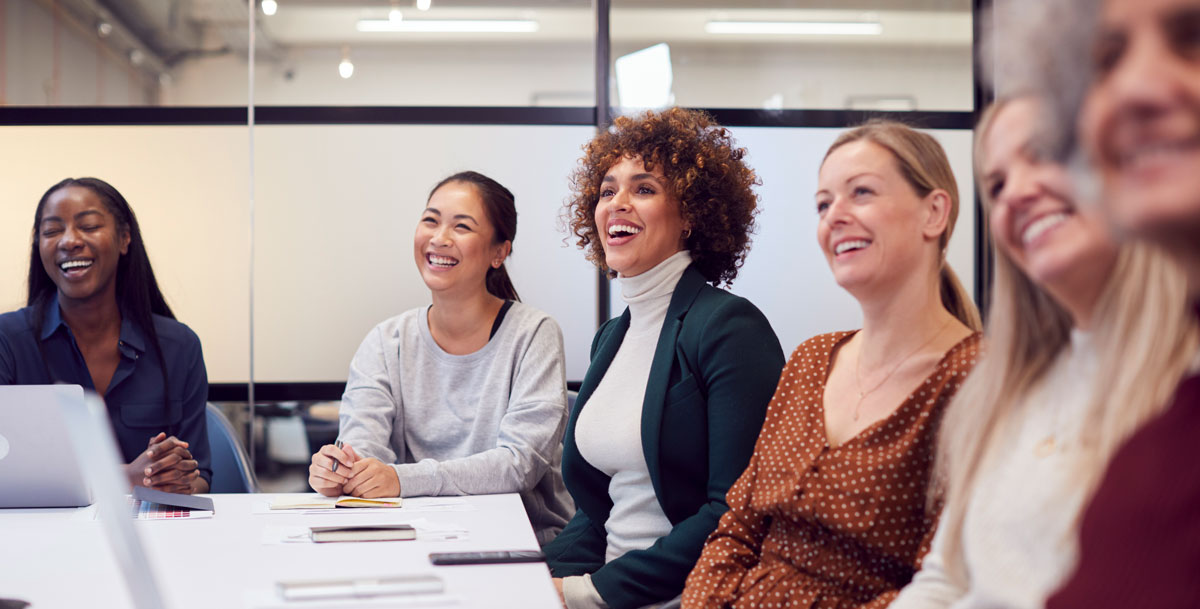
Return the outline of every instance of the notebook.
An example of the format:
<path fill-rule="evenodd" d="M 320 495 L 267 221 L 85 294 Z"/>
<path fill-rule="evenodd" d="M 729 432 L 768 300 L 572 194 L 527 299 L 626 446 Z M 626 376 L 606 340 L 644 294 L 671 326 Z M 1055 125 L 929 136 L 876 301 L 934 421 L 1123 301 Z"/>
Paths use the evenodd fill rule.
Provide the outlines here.
<path fill-rule="evenodd" d="M 274 510 L 352 508 L 400 508 L 403 500 L 399 497 L 387 498 L 374 498 L 370 499 L 350 496 L 328 497 L 317 495 L 297 496 L 282 496 L 276 497 L 271 501 L 270 509 Z"/>
<path fill-rule="evenodd" d="M 383 541 L 415 540 L 418 534 L 413 526 L 406 524 L 396 525 L 340 526 L 310 527 L 311 540 L 316 543 L 335 542 Z"/>

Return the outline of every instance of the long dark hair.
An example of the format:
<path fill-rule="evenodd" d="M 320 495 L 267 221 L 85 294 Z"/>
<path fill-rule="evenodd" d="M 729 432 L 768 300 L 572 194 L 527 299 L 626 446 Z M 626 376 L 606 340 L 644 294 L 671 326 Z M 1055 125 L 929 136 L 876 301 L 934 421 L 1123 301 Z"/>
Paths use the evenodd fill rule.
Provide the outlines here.
<path fill-rule="evenodd" d="M 430 192 L 429 199 L 440 188 L 449 183 L 468 183 L 475 187 L 483 201 L 486 214 L 494 230 L 494 244 L 515 240 L 517 226 L 517 215 L 514 196 L 511 191 L 491 178 L 474 171 L 463 171 L 450 176 L 440 181 Z M 503 264 L 498 268 L 489 268 L 486 277 L 486 289 L 493 295 L 502 299 L 518 301 L 520 300 Z"/>
<path fill-rule="evenodd" d="M 128 232 L 130 239 L 126 254 L 120 256 L 116 272 L 116 299 L 121 315 L 127 317 L 146 334 L 162 370 L 165 404 L 169 402 L 167 370 L 160 343 L 152 318 L 153 314 L 175 319 L 158 286 L 147 254 L 136 217 L 125 198 L 113 186 L 97 178 L 66 178 L 48 189 L 38 202 L 33 227 L 28 283 L 27 305 L 33 309 L 39 347 L 46 309 L 53 300 L 58 288 L 46 272 L 42 264 L 39 249 L 39 230 L 45 205 L 52 194 L 65 187 L 81 187 L 89 190 L 98 197 L 115 220 L 118 233 Z M 53 380 L 59 380 L 54 378 L 42 350 L 43 364 Z"/>

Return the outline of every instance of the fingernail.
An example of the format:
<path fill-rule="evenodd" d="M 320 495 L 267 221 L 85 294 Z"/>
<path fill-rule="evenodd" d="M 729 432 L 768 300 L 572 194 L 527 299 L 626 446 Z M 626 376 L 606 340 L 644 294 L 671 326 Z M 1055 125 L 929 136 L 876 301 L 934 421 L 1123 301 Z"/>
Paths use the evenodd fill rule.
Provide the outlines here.
<path fill-rule="evenodd" d="M 148 476 L 152 473 L 152 469 L 150 467 L 146 467 L 144 471 L 144 474 Z"/>
<path fill-rule="evenodd" d="M 147 452 L 147 456 L 152 456 L 154 455 L 154 451 L 152 450 L 148 450 Z"/>
<path fill-rule="evenodd" d="M 144 478 L 143 483 L 148 486 L 152 483 L 151 482 L 149 478 Z"/>

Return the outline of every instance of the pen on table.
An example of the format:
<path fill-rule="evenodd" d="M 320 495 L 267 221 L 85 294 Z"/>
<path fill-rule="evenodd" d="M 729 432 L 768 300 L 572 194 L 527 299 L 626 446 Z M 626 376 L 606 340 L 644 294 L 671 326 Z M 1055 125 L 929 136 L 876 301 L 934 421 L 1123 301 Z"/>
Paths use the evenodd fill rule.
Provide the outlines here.
<path fill-rule="evenodd" d="M 339 464 L 338 460 L 334 458 L 333 463 L 331 470 L 332 472 L 336 472 Z M 343 442 L 339 439 L 335 441 L 335 446 L 340 450 L 343 446 Z"/>

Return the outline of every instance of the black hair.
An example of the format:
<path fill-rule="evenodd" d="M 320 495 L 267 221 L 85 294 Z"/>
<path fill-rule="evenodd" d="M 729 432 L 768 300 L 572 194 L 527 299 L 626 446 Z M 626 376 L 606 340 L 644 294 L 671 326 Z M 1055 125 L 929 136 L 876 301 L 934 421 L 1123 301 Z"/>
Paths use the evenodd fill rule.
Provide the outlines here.
<path fill-rule="evenodd" d="M 127 232 L 130 238 L 127 252 L 119 257 L 116 273 L 116 299 L 121 315 L 127 317 L 144 332 L 160 364 L 164 389 L 164 406 L 169 406 L 167 368 L 152 316 L 157 315 L 175 319 L 158 286 L 146 251 L 135 214 L 124 197 L 113 186 L 97 178 L 66 178 L 48 189 L 38 202 L 34 219 L 28 283 L 27 305 L 33 309 L 37 343 L 45 366 L 53 381 L 57 381 L 50 370 L 40 338 L 46 310 L 59 290 L 43 267 L 39 249 L 39 231 L 45 206 L 51 195 L 63 188 L 72 187 L 86 188 L 98 197 L 115 220 L 118 233 Z"/>
<path fill-rule="evenodd" d="M 491 178 L 474 171 L 463 171 L 447 177 L 439 182 L 430 192 L 429 199 L 440 188 L 449 183 L 466 183 L 474 186 L 484 204 L 485 211 L 494 231 L 494 244 L 515 240 L 517 226 L 517 212 L 515 206 L 515 198 L 511 191 Z M 501 264 L 499 268 L 489 268 L 486 277 L 486 290 L 500 299 L 519 301 L 520 299 L 507 273 L 505 266 Z"/>

